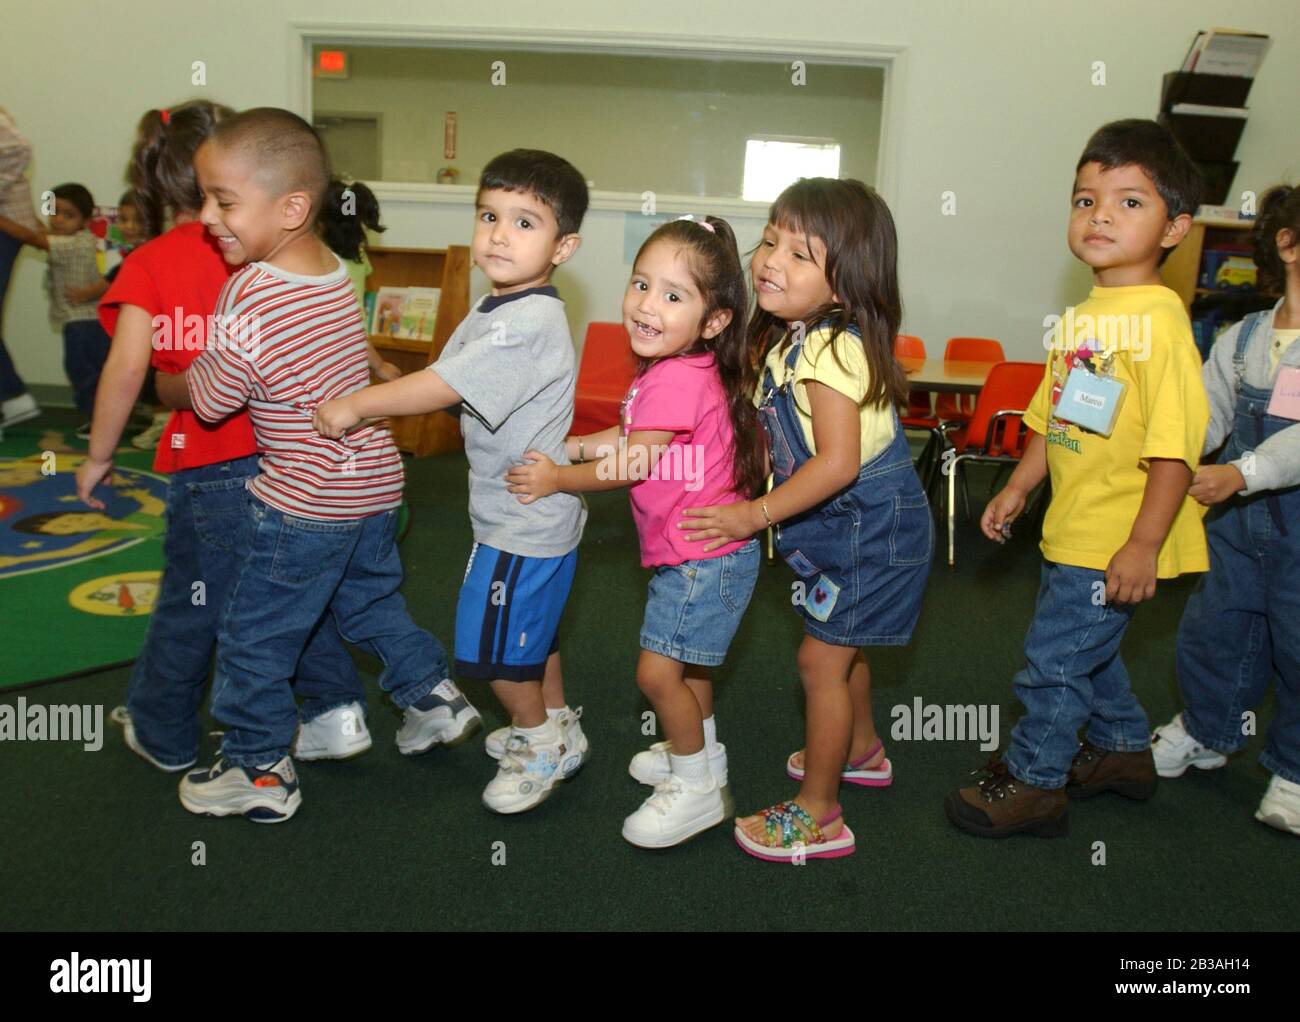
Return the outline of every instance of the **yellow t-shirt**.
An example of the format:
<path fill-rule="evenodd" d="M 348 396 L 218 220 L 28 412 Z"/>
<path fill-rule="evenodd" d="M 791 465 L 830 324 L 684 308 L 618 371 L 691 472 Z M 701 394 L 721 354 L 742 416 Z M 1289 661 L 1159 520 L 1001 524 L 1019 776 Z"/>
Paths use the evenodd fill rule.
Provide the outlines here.
<path fill-rule="evenodd" d="M 778 387 L 788 382 L 792 384 L 797 413 L 809 452 L 816 454 L 810 403 L 806 391 L 806 381 L 811 379 L 845 395 L 860 405 L 860 461 L 863 465 L 887 447 L 894 438 L 894 418 L 888 405 L 883 408 L 861 406 L 869 384 L 869 369 L 861 341 L 846 330 L 837 337 L 833 347 L 829 343 L 831 327 L 820 327 L 807 336 L 794 369 L 789 371 L 784 365 L 790 347 L 777 345 L 767 354 L 766 365 Z M 762 380 L 755 396 L 755 407 L 762 404 Z"/>
<path fill-rule="evenodd" d="M 1208 402 L 1201 379 L 1201 361 L 1193 340 L 1187 313 L 1175 292 L 1160 285 L 1093 288 L 1086 302 L 1069 310 L 1056 329 L 1043 379 L 1023 419 L 1028 427 L 1045 435 L 1052 493 L 1043 528 L 1042 553 L 1049 561 L 1103 571 L 1127 540 L 1142 503 L 1149 458 L 1182 459 L 1194 472 L 1198 465 L 1209 417 Z M 1054 418 L 1053 412 L 1069 371 L 1068 359 L 1091 344 L 1099 348 L 1092 363 L 1111 354 L 1115 377 L 1126 384 L 1123 403 L 1109 439 Z M 1157 574 L 1160 579 L 1209 569 L 1201 506 L 1187 496 L 1179 510 L 1158 555 Z"/>
<path fill-rule="evenodd" d="M 1269 350 L 1271 371 L 1276 374 L 1281 357 L 1286 350 L 1300 338 L 1300 329 L 1278 329 L 1274 328 Z"/>

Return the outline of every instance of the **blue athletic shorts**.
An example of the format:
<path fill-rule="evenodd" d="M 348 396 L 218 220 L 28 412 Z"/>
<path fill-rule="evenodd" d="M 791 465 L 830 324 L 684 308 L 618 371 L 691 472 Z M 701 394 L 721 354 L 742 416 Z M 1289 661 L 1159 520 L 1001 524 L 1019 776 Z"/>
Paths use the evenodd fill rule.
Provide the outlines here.
<path fill-rule="evenodd" d="M 458 599 L 454 648 L 455 670 L 460 677 L 491 680 L 541 681 L 548 656 L 558 649 L 558 625 L 573 581 L 577 558 L 577 548 L 563 556 L 544 558 L 516 555 L 475 542 Z"/>

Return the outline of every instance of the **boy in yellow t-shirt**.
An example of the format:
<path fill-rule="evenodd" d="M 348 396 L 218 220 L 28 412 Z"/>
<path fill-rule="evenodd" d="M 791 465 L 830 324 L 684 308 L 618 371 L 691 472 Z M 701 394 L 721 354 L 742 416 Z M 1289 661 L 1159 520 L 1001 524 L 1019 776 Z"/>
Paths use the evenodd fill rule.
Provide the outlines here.
<path fill-rule="evenodd" d="M 1092 136 L 1076 168 L 1068 242 L 1073 254 L 1093 269 L 1094 287 L 1084 304 L 1068 311 L 1051 335 L 1045 376 L 1023 419 L 1034 435 L 1008 484 L 987 506 L 980 523 L 989 539 L 1002 539 L 1024 507 L 1027 494 L 1050 473 L 1052 497 L 1043 527 L 1041 586 L 1025 646 L 1026 663 L 1013 684 L 1026 712 L 1013 729 L 1005 755 L 978 784 L 950 792 L 944 808 L 954 825 L 978 836 L 999 837 L 1022 832 L 1062 836 L 1068 828 L 1068 800 L 1113 791 L 1134 799 L 1149 799 L 1157 786 L 1147 718 L 1133 691 L 1118 649 L 1137 604 L 1155 595 L 1157 579 L 1208 570 L 1207 548 L 1198 506 L 1187 494 L 1202 448 L 1210 412 L 1189 321 L 1178 296 L 1162 284 L 1157 267 L 1188 231 L 1201 189 L 1200 173 L 1166 128 L 1152 121 L 1126 120 L 1107 124 Z M 1074 373 L 1101 420 L 1087 418 L 1097 433 L 1065 419 L 1060 397 Z M 1101 435 L 1112 407 L 1118 408 L 1108 435 Z"/>

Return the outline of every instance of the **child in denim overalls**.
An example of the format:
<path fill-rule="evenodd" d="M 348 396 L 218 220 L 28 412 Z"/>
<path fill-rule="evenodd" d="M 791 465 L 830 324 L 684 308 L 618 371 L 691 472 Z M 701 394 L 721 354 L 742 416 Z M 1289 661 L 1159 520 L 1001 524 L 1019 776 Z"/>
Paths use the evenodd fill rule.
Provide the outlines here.
<path fill-rule="evenodd" d="M 787 774 L 802 782 L 798 796 L 737 821 L 735 839 L 748 854 L 771 861 L 843 856 L 855 851 L 854 834 L 843 822 L 837 793 L 841 781 L 879 787 L 892 782 L 892 769 L 872 723 L 869 670 L 861 646 L 906 644 L 918 618 L 933 549 L 933 524 L 895 409 L 906 399 L 907 381 L 892 352 L 901 315 L 896 276 L 896 234 L 888 208 L 875 192 L 857 181 L 816 178 L 790 185 L 776 201 L 750 267 L 758 306 L 749 334 L 765 364 L 756 399 L 769 444 L 775 487 L 765 499 L 686 512 L 699 539 L 738 538 L 777 523 L 777 547 L 799 578 L 794 591 L 806 632 L 797 657 L 807 700 L 807 749 L 788 758 Z"/>
<path fill-rule="evenodd" d="M 1277 675 L 1276 712 L 1260 762 L 1274 775 L 1255 815 L 1259 821 L 1300 836 L 1300 425 L 1296 421 L 1297 398 L 1270 414 L 1270 405 L 1283 391 L 1300 392 L 1300 233 L 1300 189 L 1278 187 L 1264 197 L 1254 234 L 1261 283 L 1286 292 L 1274 308 L 1251 314 L 1217 341 L 1203 372 L 1212 412 L 1205 448 L 1207 454 L 1228 440 L 1216 463 L 1200 467 L 1189 493 L 1203 504 L 1214 507 L 1207 524 L 1211 569 L 1187 602 L 1178 633 L 1177 666 L 1185 710 L 1155 732 L 1153 750 L 1157 770 L 1162 777 L 1180 777 L 1191 766 L 1209 770 L 1227 764 L 1226 754 L 1242 749 L 1253 729 L 1245 726 L 1246 712 L 1260 703 L 1272 675 Z"/>

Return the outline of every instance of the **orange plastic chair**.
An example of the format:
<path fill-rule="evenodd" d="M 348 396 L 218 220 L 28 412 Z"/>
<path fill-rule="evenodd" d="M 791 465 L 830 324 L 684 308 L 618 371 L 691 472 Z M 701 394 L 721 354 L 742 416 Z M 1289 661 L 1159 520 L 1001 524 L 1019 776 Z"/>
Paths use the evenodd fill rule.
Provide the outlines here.
<path fill-rule="evenodd" d="M 591 322 L 587 329 L 575 391 L 575 413 L 570 433 L 582 435 L 598 432 L 618 423 L 621 404 L 635 376 L 636 362 L 626 331 L 621 323 Z"/>
<path fill-rule="evenodd" d="M 970 418 L 965 427 L 950 435 L 954 455 L 949 459 L 946 451 L 944 472 L 947 476 L 948 565 L 955 566 L 955 512 L 957 479 L 965 461 L 1015 465 L 1022 457 L 1030 437 L 1021 419 L 1043 378 L 1044 368 L 1040 362 L 1003 362 L 995 364 L 977 398 Z M 969 515 L 969 498 L 963 477 L 963 490 Z"/>
<path fill-rule="evenodd" d="M 935 415 L 932 406 L 932 393 L 925 390 L 909 389 L 909 403 L 906 413 L 900 416 L 900 422 L 904 429 L 924 431 L 928 434 L 926 444 L 917 462 L 917 467 L 922 476 L 927 494 L 930 489 L 939 457 L 945 445 L 945 436 L 940 419 Z M 897 335 L 894 347 L 895 357 L 899 359 L 926 359 L 926 349 L 921 338 L 911 335 Z"/>
<path fill-rule="evenodd" d="M 1005 360 L 1005 355 L 999 340 L 971 337 L 952 337 L 946 344 L 944 356 L 945 361 L 1000 362 Z M 944 422 L 961 424 L 970 420 L 976 401 L 973 395 L 945 394 L 938 395 L 934 414 Z"/>

